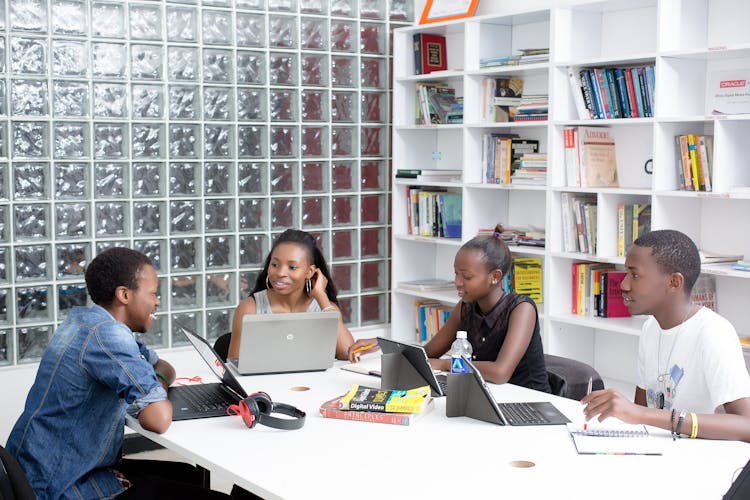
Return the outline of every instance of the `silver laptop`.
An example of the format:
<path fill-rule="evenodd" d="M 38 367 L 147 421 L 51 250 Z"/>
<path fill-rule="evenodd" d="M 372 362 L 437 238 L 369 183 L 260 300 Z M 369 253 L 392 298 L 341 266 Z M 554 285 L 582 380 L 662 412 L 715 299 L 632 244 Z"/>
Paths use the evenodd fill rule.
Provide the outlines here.
<path fill-rule="evenodd" d="M 244 315 L 242 326 L 239 359 L 230 359 L 229 363 L 240 375 L 245 375 L 313 371 L 322 371 L 331 367 L 335 358 L 336 343 L 338 331 L 339 313 L 335 311 L 325 312 L 287 313 L 255 315 Z"/>

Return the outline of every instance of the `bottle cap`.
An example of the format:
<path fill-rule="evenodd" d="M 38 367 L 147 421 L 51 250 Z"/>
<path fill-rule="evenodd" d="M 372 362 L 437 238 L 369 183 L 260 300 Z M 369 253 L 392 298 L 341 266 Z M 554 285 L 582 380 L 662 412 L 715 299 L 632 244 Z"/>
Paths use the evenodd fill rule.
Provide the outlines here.
<path fill-rule="evenodd" d="M 461 339 L 466 339 L 467 337 L 467 332 L 465 331 L 457 331 L 456 338 Z"/>

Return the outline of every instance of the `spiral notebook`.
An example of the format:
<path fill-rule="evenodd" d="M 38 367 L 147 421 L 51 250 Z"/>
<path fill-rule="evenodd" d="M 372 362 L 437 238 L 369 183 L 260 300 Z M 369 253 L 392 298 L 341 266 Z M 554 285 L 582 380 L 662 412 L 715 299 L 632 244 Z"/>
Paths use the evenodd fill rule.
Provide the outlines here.
<path fill-rule="evenodd" d="M 597 427 L 586 429 L 571 429 L 570 433 L 578 454 L 587 455 L 661 455 L 661 441 L 651 437 L 645 426 L 631 426 L 623 423 L 621 426 L 610 427 Z"/>

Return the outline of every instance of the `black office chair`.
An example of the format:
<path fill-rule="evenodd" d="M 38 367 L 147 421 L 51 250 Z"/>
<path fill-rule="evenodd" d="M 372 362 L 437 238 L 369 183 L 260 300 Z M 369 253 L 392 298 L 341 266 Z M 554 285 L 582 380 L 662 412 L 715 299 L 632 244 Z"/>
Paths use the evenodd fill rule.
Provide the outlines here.
<path fill-rule="evenodd" d="M 19 463 L 4 447 L 0 446 L 0 498 L 4 500 L 35 500 L 36 497 Z"/>
<path fill-rule="evenodd" d="M 553 394 L 571 399 L 578 400 L 582 399 L 587 393 L 589 379 L 593 379 L 592 390 L 599 390 L 604 389 L 604 384 L 600 375 L 594 368 L 585 363 L 568 358 L 545 354 L 545 362 L 548 374 L 549 383 Z"/>
<path fill-rule="evenodd" d="M 227 360 L 231 336 L 231 332 L 219 336 L 216 340 L 213 347 L 216 352 L 225 363 Z"/>

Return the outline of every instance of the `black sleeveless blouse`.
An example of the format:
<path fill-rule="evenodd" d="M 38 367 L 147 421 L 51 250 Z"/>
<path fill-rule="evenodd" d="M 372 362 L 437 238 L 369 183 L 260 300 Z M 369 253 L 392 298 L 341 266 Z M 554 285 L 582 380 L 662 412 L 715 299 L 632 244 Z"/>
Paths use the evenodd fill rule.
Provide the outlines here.
<path fill-rule="evenodd" d="M 461 303 L 461 318 L 459 330 L 467 330 L 467 337 L 473 348 L 473 359 L 480 361 L 495 361 L 505 340 L 511 314 L 515 307 L 524 302 L 530 303 L 533 307 L 537 316 L 531 340 L 529 345 L 510 379 L 509 383 L 549 393 L 551 392 L 545 364 L 537 310 L 534 301 L 527 296 L 510 292 L 501 297 L 498 301 L 486 315 L 481 313 L 477 303 Z"/>

